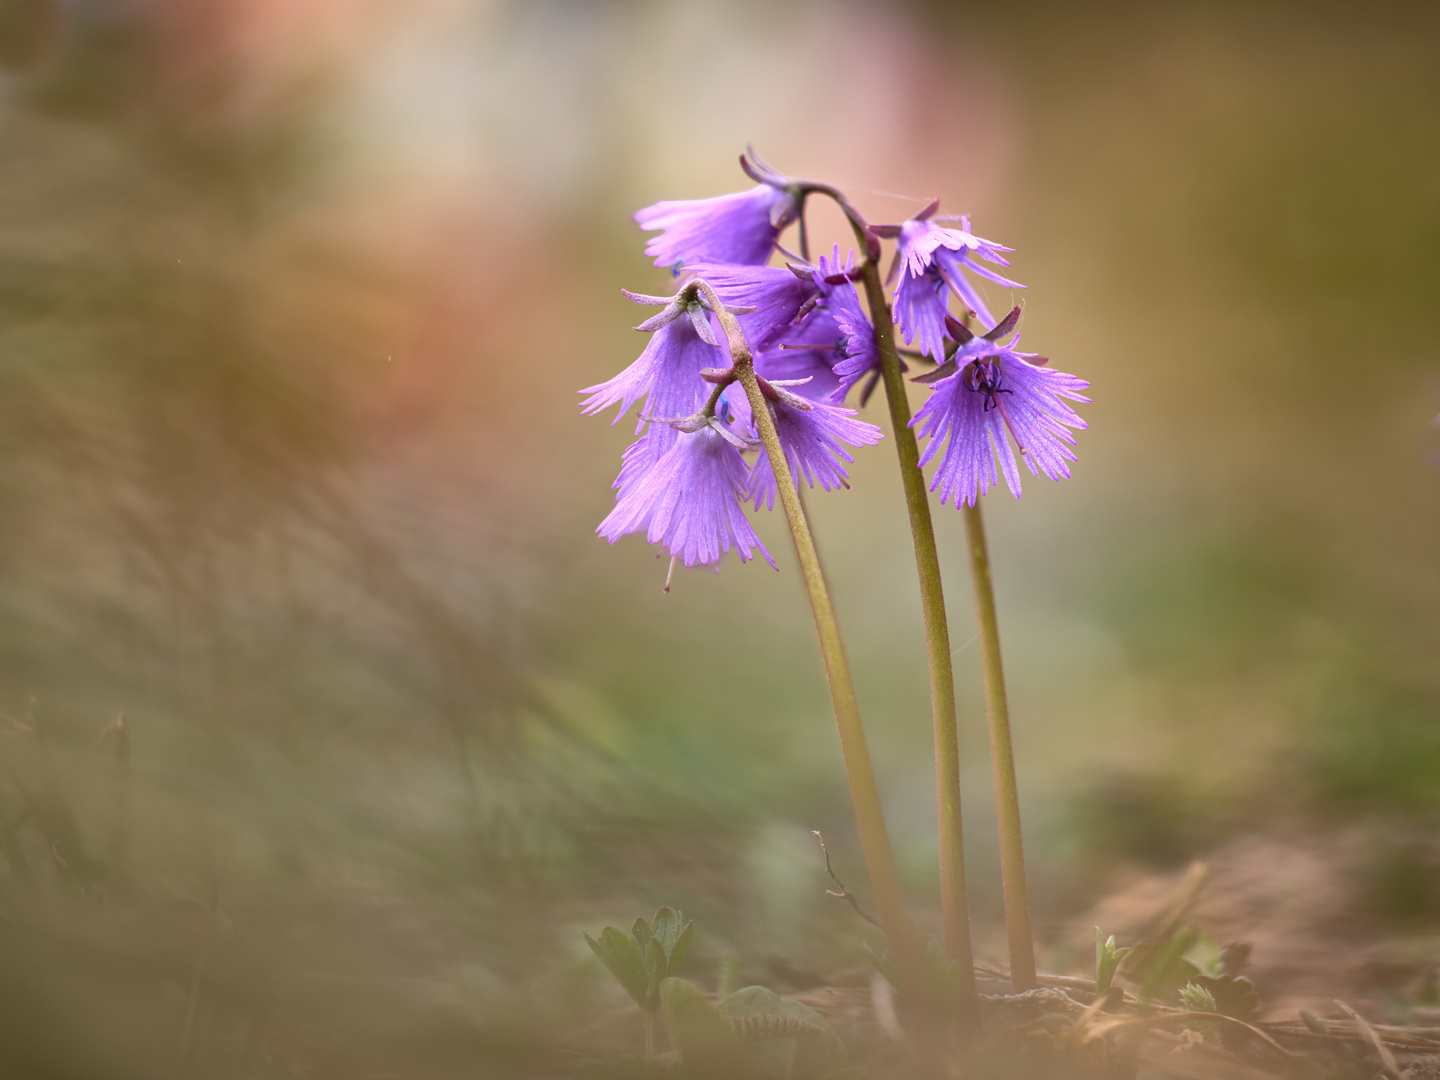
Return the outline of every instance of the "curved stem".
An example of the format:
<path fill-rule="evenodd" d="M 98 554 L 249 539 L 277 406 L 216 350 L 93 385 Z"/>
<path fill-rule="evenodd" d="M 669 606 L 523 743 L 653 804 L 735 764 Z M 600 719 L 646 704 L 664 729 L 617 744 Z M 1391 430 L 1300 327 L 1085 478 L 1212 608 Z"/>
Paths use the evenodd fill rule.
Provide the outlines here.
<path fill-rule="evenodd" d="M 1018 790 L 1000 646 L 997 614 L 982 514 L 978 504 L 963 507 L 978 622 L 999 829 L 1002 881 L 1013 990 L 1020 993 L 1037 987 L 1036 970 L 1023 851 Z"/>
<path fill-rule="evenodd" d="M 922 1023 L 933 1011 L 930 1005 L 931 990 L 917 934 L 905 907 L 851 674 L 834 608 L 798 491 L 766 400 L 754 370 L 752 355 L 736 317 L 724 307 L 708 282 L 696 278 L 694 285 L 705 295 L 725 331 L 735 376 L 746 392 L 760 438 L 773 471 L 779 496 L 791 531 L 817 629 L 862 846 L 882 928 L 896 956 L 908 998 L 920 1005 Z"/>
<path fill-rule="evenodd" d="M 979 1000 L 973 973 L 973 959 L 964 854 L 957 725 L 951 647 L 936 542 L 924 476 L 918 464 L 918 445 L 910 425 L 911 414 L 895 345 L 892 319 L 874 258 L 863 266 L 863 280 L 873 321 L 914 546 L 927 645 L 931 688 L 944 934 L 946 957 L 959 965 L 961 983 L 957 997 L 957 1023 L 962 1031 L 973 1031 L 979 1027 Z"/>
<path fill-rule="evenodd" d="M 936 751 L 937 789 L 941 827 L 942 891 L 948 886 L 955 900 L 944 904 L 947 955 L 957 960 L 970 954 L 959 807 L 958 752 L 955 748 L 953 673 L 934 535 L 915 437 L 909 426 L 911 416 L 895 345 L 892 314 L 879 278 L 877 237 L 847 197 L 829 185 L 801 181 L 804 192 L 828 195 L 843 210 L 868 257 L 862 271 L 886 388 L 916 552 L 930 656 Z M 980 633 L 1000 834 L 1002 876 L 1013 989 L 1022 992 L 1036 987 L 1035 966 L 1013 753 L 999 644 L 998 625 L 982 520 L 978 506 L 966 508 L 965 518 Z M 947 791 L 952 794 L 954 846 L 949 846 L 950 864 L 947 871 Z M 974 993 L 973 975 L 960 995 L 962 1015 Z M 956 758 L 953 788 L 946 761 Z M 962 933 L 960 911 L 965 911 Z"/>
<path fill-rule="evenodd" d="M 830 184 L 806 180 L 795 182 L 804 197 L 813 194 L 821 194 L 831 199 L 844 214 L 851 225 L 858 242 L 869 259 L 874 260 L 879 256 L 879 241 L 860 212 L 842 191 Z"/>

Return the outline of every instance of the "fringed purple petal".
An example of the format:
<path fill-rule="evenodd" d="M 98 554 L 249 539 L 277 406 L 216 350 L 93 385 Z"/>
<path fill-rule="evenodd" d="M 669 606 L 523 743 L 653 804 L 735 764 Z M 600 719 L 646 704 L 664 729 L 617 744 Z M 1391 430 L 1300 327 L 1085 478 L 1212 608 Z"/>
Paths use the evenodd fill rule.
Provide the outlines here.
<path fill-rule="evenodd" d="M 679 419 L 695 413 L 705 399 L 709 388 L 699 375 L 700 370 L 724 362 L 720 348 L 701 341 L 689 319 L 678 319 L 664 325 L 652 335 L 639 358 L 611 380 L 579 391 L 590 396 L 581 403 L 584 415 L 593 415 L 615 404 L 621 408 L 613 423 L 617 423 L 640 398 L 647 397 L 646 415 L 666 420 Z"/>
<path fill-rule="evenodd" d="M 931 220 L 911 219 L 900 226 L 896 266 L 900 274 L 895 295 L 895 319 L 907 344 L 918 338 L 921 351 L 937 360 L 943 359 L 943 315 L 948 296 L 948 286 L 988 329 L 997 323 L 972 283 L 963 275 L 961 267 L 1006 287 L 1025 287 L 976 263 L 974 255 L 1000 265 L 1009 265 L 999 252 L 1013 250 L 968 232 L 968 219 L 962 218 L 966 229 L 948 229 Z"/>
<path fill-rule="evenodd" d="M 621 492 L 634 486 L 648 474 L 655 464 L 673 444 L 678 433 L 667 425 L 652 425 L 638 440 L 627 447 L 622 456 L 622 466 L 612 488 Z"/>
<path fill-rule="evenodd" d="M 901 226 L 898 239 L 896 256 L 902 273 L 912 277 L 920 277 L 931 266 L 936 249 L 946 246 L 953 247 L 958 245 L 950 238 L 954 231 L 942 227 L 929 220 L 910 219 Z"/>
<path fill-rule="evenodd" d="M 742 561 L 750 559 L 757 550 L 772 567 L 776 565 L 746 517 L 741 501 L 748 478 L 744 459 L 736 448 L 708 427 L 690 434 L 675 432 L 672 444 L 655 459 L 646 443 L 661 428 L 657 427 L 627 450 L 618 485 L 620 489 L 615 508 L 596 530 L 613 545 L 621 536 L 644 530 L 648 541 L 660 544 L 687 566 L 715 563 L 734 546 Z"/>
<path fill-rule="evenodd" d="M 830 262 L 821 256 L 816 277 L 822 284 L 825 307 L 833 319 L 843 339 L 843 358 L 834 365 L 834 373 L 840 382 L 828 399 L 835 404 L 841 404 L 851 388 L 869 372 L 879 369 L 880 359 L 873 326 L 860 301 L 858 291 L 852 280 L 837 284 L 823 283 L 825 278 L 852 267 L 854 259 L 852 251 L 842 269 L 837 246 Z"/>
<path fill-rule="evenodd" d="M 957 257 L 938 256 L 944 261 L 964 267 L 974 273 L 1004 287 L 1024 289 L 1025 285 L 1004 276 L 980 264 L 968 253 L 963 253 Z"/>
<path fill-rule="evenodd" d="M 910 274 L 908 269 L 902 272 L 894 292 L 894 318 L 906 345 L 915 343 L 922 353 L 939 361 L 943 360 L 946 335 L 945 319 L 949 289 L 934 270 L 927 270 L 917 277 Z"/>
<path fill-rule="evenodd" d="M 766 184 L 760 184 L 750 190 L 707 199 L 663 201 L 638 211 L 633 218 L 643 230 L 662 230 L 661 234 L 650 239 L 644 254 L 654 257 L 657 267 L 706 261 L 756 265 L 764 264 L 768 259 L 789 212 L 782 203 L 795 201 L 785 190 Z"/>
<path fill-rule="evenodd" d="M 940 268 L 940 276 L 951 287 L 969 310 L 973 312 L 987 330 L 998 324 L 972 283 L 958 270 L 958 262 L 949 259 L 944 265 L 948 265 L 950 269 Z"/>
<path fill-rule="evenodd" d="M 854 410 L 818 403 L 806 411 L 780 402 L 771 409 L 775 425 L 791 471 L 797 485 L 802 476 L 812 489 L 817 483 L 824 491 L 847 486 L 848 474 L 842 464 L 854 461 L 843 445 L 858 446 L 875 444 L 883 435 L 878 427 L 856 419 Z M 767 454 L 762 453 L 751 470 L 748 487 L 756 509 L 763 505 L 772 510 L 777 492 L 776 480 Z"/>
<path fill-rule="evenodd" d="M 1052 480 L 1070 477 L 1069 462 L 1076 460 L 1070 428 L 1083 429 L 1087 425 L 1063 399 L 1089 401 L 1080 392 L 1089 384 L 1073 375 L 1033 365 L 1011 350 L 1002 348 L 983 360 L 994 368 L 988 383 L 977 377 L 975 362 L 936 384 L 932 394 L 910 422 L 929 441 L 920 459 L 922 465 L 941 455 L 930 489 L 940 493 L 941 501 L 972 505 L 1004 475 L 1008 486 L 1017 499 L 1021 493 L 1020 476 L 1011 440 L 1017 444 L 1033 476 L 1042 473 Z"/>

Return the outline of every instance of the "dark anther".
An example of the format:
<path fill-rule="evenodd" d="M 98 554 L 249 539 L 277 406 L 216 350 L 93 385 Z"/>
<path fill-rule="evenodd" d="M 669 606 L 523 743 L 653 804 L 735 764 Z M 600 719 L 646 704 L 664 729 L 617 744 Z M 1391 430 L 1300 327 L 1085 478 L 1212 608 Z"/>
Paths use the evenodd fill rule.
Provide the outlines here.
<path fill-rule="evenodd" d="M 989 360 L 979 360 L 968 366 L 963 376 L 963 385 L 969 390 L 985 394 L 983 411 L 988 412 L 991 407 L 999 407 L 997 394 L 1012 394 L 1013 391 L 1001 387 L 1001 375 L 998 365 Z"/>

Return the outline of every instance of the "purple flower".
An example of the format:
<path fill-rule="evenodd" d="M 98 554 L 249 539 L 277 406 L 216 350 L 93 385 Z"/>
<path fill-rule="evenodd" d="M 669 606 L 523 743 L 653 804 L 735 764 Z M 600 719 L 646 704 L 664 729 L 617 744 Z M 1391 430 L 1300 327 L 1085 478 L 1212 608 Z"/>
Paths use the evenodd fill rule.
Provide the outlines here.
<path fill-rule="evenodd" d="M 1021 495 L 1020 475 L 1010 441 L 1018 446 L 1033 476 L 1042 472 L 1052 480 L 1070 476 L 1068 462 L 1076 460 L 1071 448 L 1075 440 L 1067 428 L 1084 429 L 1087 425 L 1062 398 L 1084 402 L 1090 399 L 1078 393 L 1090 384 L 1079 378 L 1032 363 L 1037 357 L 977 336 L 961 345 L 974 357 L 935 382 L 932 394 L 910 422 L 930 441 L 920 459 L 921 466 L 931 461 L 946 443 L 930 489 L 941 491 L 941 500 L 972 505 L 998 481 L 996 459 L 1010 489 L 1017 498 Z M 1014 312 L 1005 322 L 1013 325 Z M 948 364 L 934 374 L 943 374 Z"/>
<path fill-rule="evenodd" d="M 633 217 L 643 230 L 664 230 L 650 239 L 644 254 L 655 257 L 657 267 L 708 261 L 762 266 L 767 261 L 781 230 L 799 215 L 799 197 L 782 184 L 766 182 L 743 192 L 706 199 L 659 202 L 637 212 Z"/>
<path fill-rule="evenodd" d="M 737 316 L 752 349 L 762 348 L 794 322 L 818 294 L 819 290 L 808 269 L 800 270 L 762 266 L 721 263 L 688 264 L 687 269 L 710 284 L 726 307 L 735 310 L 754 309 Z"/>
<path fill-rule="evenodd" d="M 774 561 L 747 520 L 741 501 L 746 490 L 747 468 L 738 448 L 714 426 L 704 426 L 693 432 L 675 431 L 673 441 L 657 458 L 648 442 L 662 428 L 657 427 L 626 450 L 615 508 L 596 530 L 612 544 L 622 536 L 644 530 L 648 541 L 660 544 L 687 566 L 715 563 L 734 546 L 743 562 L 756 550 L 774 567 Z"/>
<path fill-rule="evenodd" d="M 682 292 L 659 314 L 636 328 L 654 332 L 639 358 L 612 379 L 579 392 L 591 395 L 581 403 L 584 415 L 593 415 L 617 403 L 621 409 L 612 423 L 617 423 L 637 400 L 647 396 L 646 415 L 663 420 L 681 419 L 696 413 L 709 390 L 699 371 L 725 362 L 724 355 L 716 343 L 708 315 L 697 300 Z M 667 303 L 668 298 L 627 295 L 638 302 Z M 646 421 L 643 415 L 637 430 Z"/>
<path fill-rule="evenodd" d="M 785 328 L 784 332 L 773 336 L 768 344 L 754 351 L 755 371 L 765 380 L 791 383 L 795 393 L 812 401 L 829 400 L 840 388 L 840 381 L 835 372 L 835 366 L 844 360 L 847 337 L 828 310 L 817 307 L 798 324 Z"/>
<path fill-rule="evenodd" d="M 779 399 L 770 408 L 793 477 L 797 485 L 801 477 L 813 488 L 817 482 L 824 491 L 848 486 L 848 475 L 843 464 L 854 460 L 842 444 L 854 446 L 874 445 L 883 435 L 877 426 L 855 419 L 855 410 L 804 400 L 783 389 L 774 388 Z M 767 453 L 762 453 L 751 470 L 748 489 L 757 511 L 763 503 L 772 510 L 778 487 Z"/>
<path fill-rule="evenodd" d="M 962 230 L 946 228 L 930 220 L 939 203 L 932 203 L 921 214 L 898 227 L 883 227 L 884 234 L 898 236 L 896 263 L 899 279 L 894 292 L 895 320 L 907 345 L 917 340 L 920 351 L 940 361 L 944 356 L 945 320 L 949 294 L 952 289 L 988 329 L 996 322 L 961 268 L 1008 287 L 1025 287 L 977 263 L 976 256 L 994 264 L 1009 266 L 1001 252 L 1014 250 L 971 234 L 968 217 L 961 217 Z"/>
<path fill-rule="evenodd" d="M 850 252 L 842 268 L 837 245 L 830 261 L 822 255 L 814 278 L 822 290 L 824 308 L 834 321 L 843 340 L 843 358 L 836 363 L 833 370 L 840 383 L 830 398 L 837 404 L 842 403 L 851 388 L 868 373 L 880 371 L 880 357 L 871 321 L 860 304 L 858 291 L 849 276 L 854 264 L 854 253 Z M 863 405 L 874 385 L 873 381 L 860 398 Z"/>
<path fill-rule="evenodd" d="M 810 400 L 842 404 L 848 390 L 868 372 L 879 370 L 879 357 L 871 324 L 860 304 L 857 290 L 848 276 L 854 264 L 853 252 L 842 266 L 837 247 L 829 260 L 823 256 L 809 274 L 815 290 L 803 308 L 800 321 L 776 330 L 755 353 L 756 370 L 763 378 L 798 384 L 794 392 Z"/>

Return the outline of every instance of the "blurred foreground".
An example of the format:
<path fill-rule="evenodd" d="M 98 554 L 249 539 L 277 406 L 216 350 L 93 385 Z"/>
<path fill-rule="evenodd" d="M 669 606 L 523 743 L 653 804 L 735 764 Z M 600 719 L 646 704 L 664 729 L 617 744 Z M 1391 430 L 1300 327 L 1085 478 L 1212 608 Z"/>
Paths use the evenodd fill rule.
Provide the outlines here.
<path fill-rule="evenodd" d="M 1440 372 L 1431 310 L 1440 276 L 1440 22 L 1433 13 L 1278 7 L 954 12 L 941 5 L 457 3 L 9 0 L 0 13 L 0 864 L 0 1074 L 21 1077 L 411 1077 L 565 1075 L 602 1030 L 622 1046 L 639 1028 L 579 935 L 671 903 L 698 921 L 687 976 L 798 992 L 863 979 L 865 924 L 831 898 L 810 829 L 823 830 L 841 876 L 865 894 L 809 617 L 791 564 L 686 574 L 662 597 L 663 567 L 637 538 L 610 549 L 594 537 L 628 432 L 579 418 L 574 391 L 614 371 L 639 349 L 620 289 L 663 290 L 627 215 L 645 203 L 740 188 L 734 157 L 749 139 L 782 168 L 839 182 L 880 221 L 939 197 L 1009 245 L 1034 292 L 1025 341 L 1094 384 L 1074 480 L 987 499 L 1013 691 L 1028 843 L 1049 970 L 1086 971 L 1092 922 L 1133 941 L 1176 894 L 1189 859 L 1220 853 L 1190 916 L 1215 937 L 1247 936 L 1265 1005 L 1329 992 L 1412 1013 L 1440 959 L 1440 480 Z M 918 913 L 933 922 L 935 845 L 924 655 L 901 494 L 885 444 L 858 458 L 853 491 L 809 500 L 848 634 L 900 859 Z M 1003 957 L 977 670 L 958 652 L 972 875 L 982 956 Z M 937 508 L 957 642 L 971 636 L 957 516 Z M 779 557 L 788 541 L 769 518 L 756 526 Z"/>

